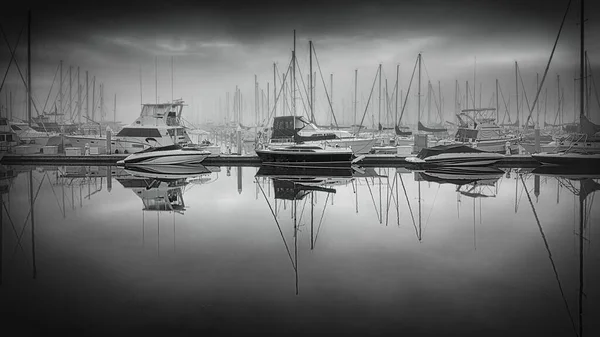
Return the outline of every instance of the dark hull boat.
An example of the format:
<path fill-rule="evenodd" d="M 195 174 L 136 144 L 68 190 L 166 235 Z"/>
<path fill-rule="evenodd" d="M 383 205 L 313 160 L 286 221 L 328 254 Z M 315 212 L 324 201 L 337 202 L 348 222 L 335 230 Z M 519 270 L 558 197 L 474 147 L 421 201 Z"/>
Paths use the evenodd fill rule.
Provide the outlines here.
<path fill-rule="evenodd" d="M 303 179 L 307 177 L 345 178 L 349 178 L 353 177 L 354 171 L 351 166 L 347 166 L 331 168 L 312 167 L 308 166 L 298 167 L 290 167 L 282 166 L 264 165 L 266 166 L 261 166 L 255 175 L 257 177 L 265 177 L 289 179 L 295 179 L 293 178 Z"/>
<path fill-rule="evenodd" d="M 543 153 L 533 154 L 532 157 L 542 164 L 557 165 L 574 167 L 585 168 L 592 170 L 595 169 L 600 171 L 600 153 L 565 152 L 559 152 L 557 153 Z"/>
<path fill-rule="evenodd" d="M 266 149 L 256 150 L 256 154 L 258 155 L 263 165 L 296 166 L 329 167 L 347 167 L 351 166 L 354 157 L 351 149 L 341 148 L 323 148 L 319 146 L 309 145 L 292 145 L 294 146 L 274 147 L 270 147 Z"/>
<path fill-rule="evenodd" d="M 416 157 L 407 157 L 405 160 L 410 163 L 417 164 L 423 166 L 465 166 L 469 167 L 478 166 L 486 166 L 494 164 L 504 158 L 504 155 L 496 153 L 484 151 L 464 145 L 441 145 L 422 149 Z"/>

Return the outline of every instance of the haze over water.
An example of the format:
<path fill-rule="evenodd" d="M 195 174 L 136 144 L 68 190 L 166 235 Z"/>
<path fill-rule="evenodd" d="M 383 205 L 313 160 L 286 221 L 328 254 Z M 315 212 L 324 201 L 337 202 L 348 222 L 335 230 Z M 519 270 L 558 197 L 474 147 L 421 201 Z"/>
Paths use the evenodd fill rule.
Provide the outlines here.
<path fill-rule="evenodd" d="M 105 167 L 94 167 L 5 167 L 14 173 L 2 193 L 2 279 L 0 297 L 4 330 L 22 334 L 54 331 L 93 335 L 127 335 L 144 333 L 225 335 L 238 334 L 289 335 L 334 333 L 363 336 L 396 333 L 412 335 L 573 336 L 580 330 L 579 310 L 580 272 L 585 292 L 581 302 L 583 335 L 597 335 L 600 326 L 595 318 L 600 311 L 597 232 L 594 228 L 600 217 L 599 208 L 594 206 L 594 192 L 583 201 L 584 227 L 583 267 L 580 271 L 579 229 L 579 181 L 539 175 L 539 190 L 533 173 L 506 171 L 488 184 L 460 187 L 428 181 L 413 172 L 387 168 L 366 170 L 369 177 L 348 177 L 326 191 L 314 191 L 295 201 L 286 193 L 276 195 L 272 178 L 256 177 L 257 167 L 215 169 L 211 174 L 189 182 L 182 189 L 184 212 L 141 210 L 159 203 L 143 202 L 141 197 L 155 190 L 138 184 L 129 174 L 113 167 L 109 191 Z M 34 235 L 29 214 L 30 171 L 34 197 Z"/>

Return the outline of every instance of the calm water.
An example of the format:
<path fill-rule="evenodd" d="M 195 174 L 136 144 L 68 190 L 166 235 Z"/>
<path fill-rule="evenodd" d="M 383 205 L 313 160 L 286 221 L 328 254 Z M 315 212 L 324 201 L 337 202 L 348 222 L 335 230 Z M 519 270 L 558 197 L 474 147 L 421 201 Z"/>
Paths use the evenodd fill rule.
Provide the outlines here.
<path fill-rule="evenodd" d="M 582 324 L 583 336 L 600 333 L 599 231 L 594 228 L 600 217 L 600 207 L 594 204 L 594 192 L 580 202 L 581 181 L 509 171 L 473 185 L 440 184 L 430 177 L 399 169 L 370 169 L 353 177 L 343 176 L 327 184 L 296 189 L 269 177 L 254 178 L 259 168 L 209 168 L 213 171 L 179 186 L 134 177 L 113 167 L 109 184 L 106 167 L 3 167 L 2 194 L 2 269 L 0 293 L 3 326 L 23 333 L 57 331 L 102 335 L 161 334 L 230 335 L 234 334 L 301 335 L 332 333 L 363 336 L 396 333 L 405 335 L 550 336 L 576 336 Z M 580 206 L 584 217 L 583 248 L 580 252 Z M 35 199 L 33 211 L 29 214 L 30 189 Z M 163 201 L 168 200 L 177 205 L 172 212 Z"/>

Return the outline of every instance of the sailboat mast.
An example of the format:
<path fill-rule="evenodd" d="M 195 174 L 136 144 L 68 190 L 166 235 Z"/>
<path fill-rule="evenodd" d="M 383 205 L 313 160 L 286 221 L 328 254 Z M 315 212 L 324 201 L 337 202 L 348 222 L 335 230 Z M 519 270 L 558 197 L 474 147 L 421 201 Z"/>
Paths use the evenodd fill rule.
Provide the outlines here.
<path fill-rule="evenodd" d="M 395 120 L 395 125 L 399 124 L 398 117 L 398 110 L 397 112 L 398 104 L 398 96 L 399 78 L 399 64 L 397 65 L 396 80 L 395 99 L 395 115 L 394 122 Z"/>
<path fill-rule="evenodd" d="M 273 91 L 274 109 L 274 115 L 276 118 L 277 114 L 277 106 L 276 102 L 277 98 L 276 79 L 276 64 L 274 61 L 273 66 Z"/>
<path fill-rule="evenodd" d="M 31 127 L 31 107 L 32 95 L 31 72 L 32 74 L 31 67 L 31 9 L 28 12 L 28 35 L 27 58 L 28 62 L 27 81 L 27 89 L 28 99 L 27 106 L 28 122 L 28 126 Z"/>
<path fill-rule="evenodd" d="M 313 101 L 313 83 L 312 56 L 312 41 L 309 41 L 309 68 L 310 70 L 309 75 L 309 79 L 310 87 L 309 85 L 310 95 L 310 100 L 309 105 L 310 103 L 310 108 L 311 122 L 315 123 L 314 110 L 313 111 L 314 106 Z"/>
<path fill-rule="evenodd" d="M 419 53 L 418 56 L 418 66 L 419 64 L 418 71 L 418 115 L 418 122 L 420 122 L 421 104 L 421 53 Z"/>
<path fill-rule="evenodd" d="M 443 115 L 442 103 L 441 86 L 441 81 L 438 80 L 438 89 L 439 109 L 439 113 L 442 125 L 443 125 L 444 122 L 442 117 Z"/>
<path fill-rule="evenodd" d="M 519 98 L 518 94 L 519 90 L 518 83 L 518 74 L 517 61 L 515 61 L 515 75 L 516 93 L 516 110 L 517 124 L 517 128 L 520 129 L 519 123 L 520 125 L 519 116 L 519 109 L 518 98 Z"/>
<path fill-rule="evenodd" d="M 59 94 L 58 98 L 59 102 L 59 109 L 58 113 L 63 113 L 63 60 L 60 60 L 59 65 L 60 70 L 59 73 Z M 55 117 L 56 119 L 56 114 Z"/>
<path fill-rule="evenodd" d="M 499 83 L 497 78 L 496 81 L 496 123 L 498 123 L 499 117 L 499 99 L 498 95 L 499 91 Z"/>
<path fill-rule="evenodd" d="M 356 121 L 357 103 L 357 74 L 358 70 L 356 68 L 355 70 L 355 75 L 354 98 L 354 118 L 353 123 L 355 127 L 356 125 Z"/>
<path fill-rule="evenodd" d="M 581 5 L 580 12 L 580 116 L 584 116 L 584 105 L 583 107 L 584 99 L 584 64 L 585 60 L 584 37 L 584 0 L 581 0 L 580 7 Z"/>
<path fill-rule="evenodd" d="M 78 65 L 77 70 L 77 96 L 78 94 L 77 103 L 77 108 L 78 120 L 78 124 L 81 124 L 81 94 L 80 75 L 80 69 Z"/>
<path fill-rule="evenodd" d="M 296 76 L 295 71 L 296 73 L 296 60 L 295 56 L 296 44 L 296 31 L 294 28 L 293 35 L 293 41 L 292 62 L 292 70 L 293 68 L 292 77 L 292 105 L 293 115 L 295 118 L 296 114 L 296 107 L 295 92 Z"/>
<path fill-rule="evenodd" d="M 378 104 L 378 122 L 380 126 L 381 124 L 381 84 L 382 86 L 381 79 L 382 81 L 381 74 L 381 69 L 382 65 L 380 63 L 379 66 L 379 70 L 378 68 L 379 76 L 379 84 L 378 93 L 379 97 Z"/>

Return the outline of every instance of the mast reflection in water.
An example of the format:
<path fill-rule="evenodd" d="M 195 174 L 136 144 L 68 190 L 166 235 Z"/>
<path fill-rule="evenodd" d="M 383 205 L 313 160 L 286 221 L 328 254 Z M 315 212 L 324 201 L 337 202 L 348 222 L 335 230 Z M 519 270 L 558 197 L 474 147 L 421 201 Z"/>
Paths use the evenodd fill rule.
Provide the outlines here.
<path fill-rule="evenodd" d="M 133 172 L 114 167 L 51 167 L 1 166 L 0 304 L 5 328 L 25 334 L 76 331 L 94 335 L 136 334 L 160 332 L 181 334 L 202 333 L 210 335 L 280 331 L 293 335 L 329 332 L 356 335 L 396 332 L 412 335 L 594 335 L 600 332 L 600 323 L 593 319 L 600 310 L 599 271 L 595 267 L 600 257 L 593 224 L 598 223 L 600 208 L 592 206 L 600 177 L 590 173 L 492 169 L 411 171 L 403 168 L 353 168 L 319 171 L 295 171 L 250 167 L 222 168 L 198 167 L 192 172 Z"/>

